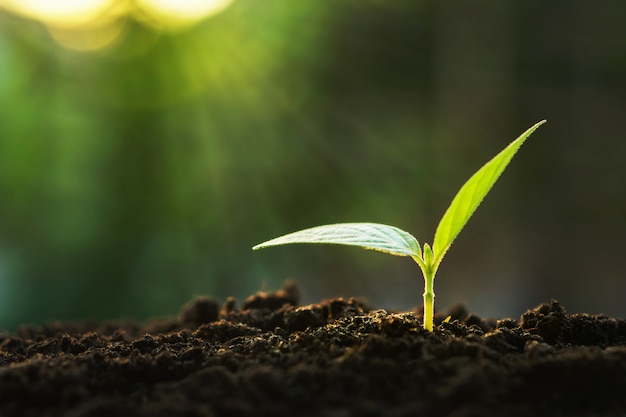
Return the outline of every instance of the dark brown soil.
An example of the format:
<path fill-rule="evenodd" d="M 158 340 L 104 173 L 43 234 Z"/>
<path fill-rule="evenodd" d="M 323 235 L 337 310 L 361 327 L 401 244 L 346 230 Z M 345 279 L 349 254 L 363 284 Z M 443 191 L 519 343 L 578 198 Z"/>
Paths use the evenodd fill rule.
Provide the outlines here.
<path fill-rule="evenodd" d="M 524 313 L 520 319 L 484 320 L 458 307 L 438 317 L 439 326 L 433 333 L 422 330 L 419 311 L 395 313 L 372 309 L 355 299 L 330 299 L 297 308 L 300 295 L 295 285 L 288 286 L 273 294 L 257 293 L 238 307 L 232 298 L 220 306 L 211 298 L 199 298 L 186 305 L 177 319 L 140 323 L 97 323 L 51 324 L 38 328 L 20 328 L 14 335 L 0 334 L 0 416 L 326 416 L 330 417 L 359 416 L 626 416 L 626 321 L 602 316 L 568 315 L 556 300 Z M 448 322 L 440 323 L 446 315 L 452 316 Z"/>

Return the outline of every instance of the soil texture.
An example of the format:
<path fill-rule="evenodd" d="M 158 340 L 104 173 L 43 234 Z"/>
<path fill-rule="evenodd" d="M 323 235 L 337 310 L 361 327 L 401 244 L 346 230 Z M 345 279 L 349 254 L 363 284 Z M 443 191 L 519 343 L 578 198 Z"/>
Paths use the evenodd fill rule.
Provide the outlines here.
<path fill-rule="evenodd" d="M 183 416 L 187 417 L 240 416 L 402 417 L 407 416 L 626 416 L 626 321 L 601 315 L 568 314 L 556 300 L 536 307 L 517 319 L 485 320 L 459 306 L 437 316 L 437 328 L 432 333 L 421 329 L 421 311 L 396 312 L 374 309 L 355 299 L 330 298 L 317 304 L 299 306 L 300 294 L 294 284 L 288 284 L 276 293 L 257 293 L 239 305 L 232 297 L 222 304 L 208 297 L 197 298 L 182 308 L 179 317 L 148 322 L 78 323 L 52 323 L 39 327 L 22 327 L 12 334 L 0 332 L 0 416 L 92 416 Z"/>

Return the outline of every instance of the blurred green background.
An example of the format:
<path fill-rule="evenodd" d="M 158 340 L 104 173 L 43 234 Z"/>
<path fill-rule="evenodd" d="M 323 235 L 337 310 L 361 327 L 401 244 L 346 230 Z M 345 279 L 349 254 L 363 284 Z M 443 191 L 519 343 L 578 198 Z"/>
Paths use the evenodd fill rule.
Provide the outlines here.
<path fill-rule="evenodd" d="M 605 313 L 625 318 L 626 152 L 626 1 L 496 1 L 336 0 L 188 2 L 108 0 L 53 2 L 0 0 L 0 328 L 56 320 L 139 318 L 173 315 L 196 294 L 244 297 L 259 289 L 275 290 L 289 277 L 302 288 L 305 304 L 333 296 L 362 296 L 378 308 L 405 309 L 421 305 L 422 277 L 413 261 L 352 248 L 295 246 L 252 252 L 251 245 L 288 232 L 325 223 L 356 221 L 386 222 L 412 232 L 420 242 L 431 242 L 436 224 L 463 181 L 534 122 L 548 119 L 521 150 L 449 252 L 438 273 L 435 289 L 440 311 L 460 301 L 480 315 L 517 317 L 526 309 L 555 296 L 571 312 Z"/>

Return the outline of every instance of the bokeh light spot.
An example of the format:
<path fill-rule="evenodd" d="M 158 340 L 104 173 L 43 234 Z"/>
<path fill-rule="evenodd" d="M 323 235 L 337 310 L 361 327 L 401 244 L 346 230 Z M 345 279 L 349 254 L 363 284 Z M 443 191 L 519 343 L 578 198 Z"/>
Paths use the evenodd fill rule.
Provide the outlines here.
<path fill-rule="evenodd" d="M 119 39 L 124 31 L 125 25 L 123 21 L 119 20 L 114 20 L 101 25 L 93 25 L 83 30 L 68 30 L 60 28 L 49 27 L 49 33 L 56 42 L 65 48 L 78 51 L 93 51 L 102 49 L 112 44 Z"/>
<path fill-rule="evenodd" d="M 137 3 L 142 12 L 148 15 L 148 21 L 153 24 L 162 28 L 169 28 L 189 25 L 197 22 L 209 16 L 219 13 L 231 5 L 232 0 L 139 0 Z"/>

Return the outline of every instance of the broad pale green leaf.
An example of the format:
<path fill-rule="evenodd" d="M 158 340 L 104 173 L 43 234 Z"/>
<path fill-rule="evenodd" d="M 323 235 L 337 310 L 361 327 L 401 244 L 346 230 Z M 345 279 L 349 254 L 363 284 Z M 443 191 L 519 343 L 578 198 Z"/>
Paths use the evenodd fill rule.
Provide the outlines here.
<path fill-rule="evenodd" d="M 435 257 L 434 264 L 436 269 L 445 254 L 457 236 L 496 181 L 507 166 L 516 152 L 528 137 L 541 125 L 547 121 L 543 120 L 527 130 L 475 173 L 462 187 L 455 197 L 439 223 L 434 238 L 433 249 Z"/>
<path fill-rule="evenodd" d="M 320 226 L 302 230 L 279 237 L 260 244 L 253 247 L 254 250 L 272 246 L 298 243 L 321 244 L 334 244 L 355 246 L 400 256 L 417 256 L 421 258 L 421 251 L 418 241 L 410 234 L 396 227 L 374 223 L 341 223 Z"/>

